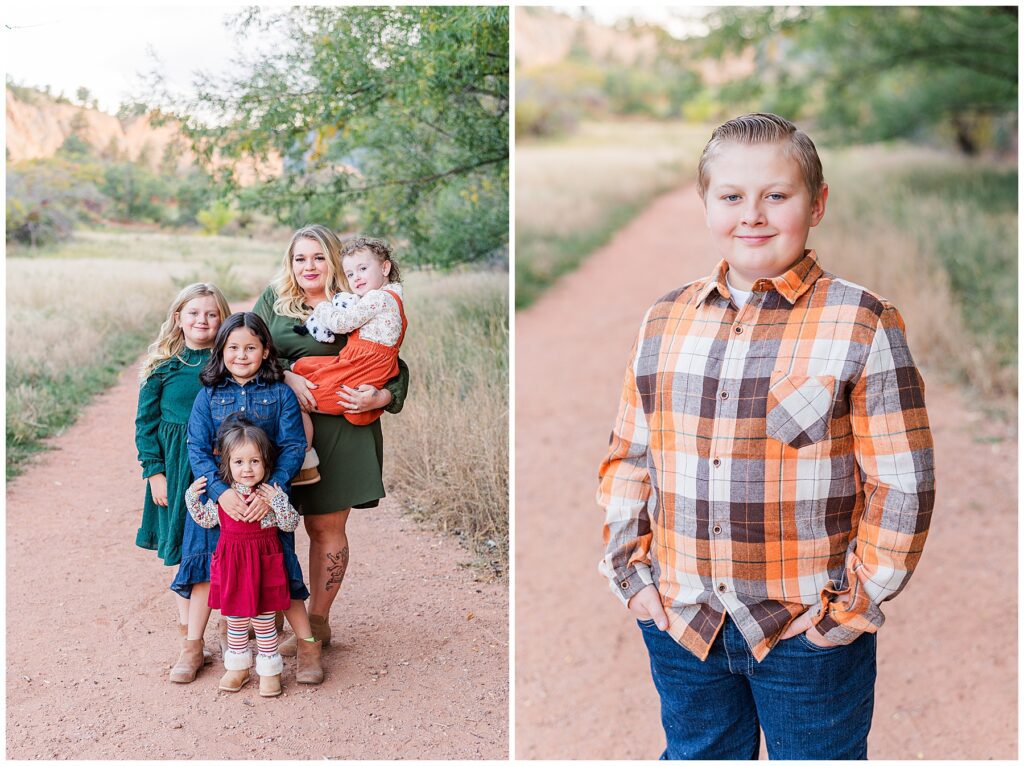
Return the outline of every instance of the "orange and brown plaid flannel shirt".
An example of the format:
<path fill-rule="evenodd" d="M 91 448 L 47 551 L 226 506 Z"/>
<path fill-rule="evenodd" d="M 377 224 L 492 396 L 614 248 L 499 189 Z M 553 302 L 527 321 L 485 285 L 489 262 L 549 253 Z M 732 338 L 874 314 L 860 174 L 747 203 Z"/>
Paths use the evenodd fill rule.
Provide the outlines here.
<path fill-rule="evenodd" d="M 895 596 L 906 584 L 922 553 L 934 501 L 933 454 L 922 381 L 908 350 L 900 313 L 884 299 L 822 270 L 813 251 L 808 252 L 784 275 L 755 282 L 750 300 L 738 310 L 730 299 L 723 260 L 714 274 L 664 296 L 646 313 L 627 371 L 618 416 L 600 473 L 599 502 L 606 510 L 605 555 L 600 568 L 623 603 L 650 582 L 656 583 L 670 620 L 669 634 L 702 660 L 729 613 L 760 662 L 793 619 L 808 608 L 816 610 L 816 629 L 834 643 L 845 644 L 883 624 L 879 603 Z"/>

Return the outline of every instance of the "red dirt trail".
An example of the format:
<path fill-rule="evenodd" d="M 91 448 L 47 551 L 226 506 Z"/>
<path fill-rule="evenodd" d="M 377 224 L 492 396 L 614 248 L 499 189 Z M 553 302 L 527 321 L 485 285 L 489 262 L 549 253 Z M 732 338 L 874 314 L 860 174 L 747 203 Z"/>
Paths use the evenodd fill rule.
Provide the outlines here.
<path fill-rule="evenodd" d="M 597 467 L 607 445 L 628 353 L 646 308 L 660 295 L 711 270 L 715 263 L 698 198 L 691 187 L 662 197 L 516 320 L 516 754 L 520 758 L 571 759 L 653 759 L 665 747 L 656 697 L 640 632 L 595 569 L 602 552 L 602 512 L 595 502 Z M 904 593 L 883 607 L 887 620 L 878 637 L 878 680 L 869 754 L 872 759 L 1016 759 L 1017 751 L 1017 446 L 1012 427 L 991 422 L 968 408 L 961 392 L 944 385 L 926 369 L 927 401 L 936 445 L 937 499 L 930 535 L 921 563 Z"/>
<path fill-rule="evenodd" d="M 508 756 L 508 584 L 476 581 L 469 554 L 455 542 L 402 516 L 395 502 L 386 499 L 378 509 L 353 512 L 348 527 L 353 556 L 344 585 L 330 616 L 335 639 L 325 651 L 326 680 L 319 686 L 296 685 L 294 658 L 285 658 L 283 697 L 260 699 L 254 682 L 235 695 L 217 691 L 222 670 L 213 617 L 206 638 L 215 658 L 191 685 L 171 684 L 166 676 L 177 655 L 176 610 L 168 586 L 175 569 L 163 566 L 154 553 L 134 547 L 144 491 L 133 442 L 137 388 L 134 365 L 104 394 L 24 474 L 8 484 L 6 540 L 7 757 L 11 759 L 502 759 Z M 296 533 L 300 560 L 306 565 L 308 540 L 301 526 Z"/>

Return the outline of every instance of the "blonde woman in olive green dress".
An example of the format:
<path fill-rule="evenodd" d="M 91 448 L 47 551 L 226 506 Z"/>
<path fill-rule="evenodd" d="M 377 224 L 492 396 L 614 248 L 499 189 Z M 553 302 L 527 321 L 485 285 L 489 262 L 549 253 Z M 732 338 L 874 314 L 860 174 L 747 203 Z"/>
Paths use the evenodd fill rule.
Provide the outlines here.
<path fill-rule="evenodd" d="M 166 318 L 140 367 L 140 389 L 136 422 L 136 444 L 143 477 L 147 483 L 142 517 L 135 544 L 144 549 L 155 550 L 166 566 L 180 566 L 185 516 L 184 492 L 193 479 L 186 444 L 187 425 L 194 401 L 201 388 L 199 373 L 208 360 L 218 329 L 230 312 L 227 302 L 219 289 L 211 283 L 195 283 L 183 288 L 171 304 Z M 176 595 L 179 630 L 182 637 L 186 637 L 190 600 Z"/>
<path fill-rule="evenodd" d="M 320 483 L 293 487 L 292 502 L 299 511 L 310 542 L 307 572 L 311 594 L 307 608 L 314 637 L 329 646 L 331 634 L 328 615 L 345 575 L 350 556 L 346 525 L 351 509 L 374 508 L 385 495 L 382 479 L 383 447 L 380 420 L 365 426 L 355 426 L 344 417 L 317 413 L 310 389 L 315 385 L 289 370 L 284 380 L 295 393 L 303 411 L 310 413 L 314 424 L 313 446 L 319 457 Z M 278 275 L 252 309 L 266 321 L 284 368 L 288 370 L 292 362 L 306 356 L 336 355 L 344 346 L 348 336 L 339 335 L 334 343 L 322 343 L 293 331 L 293 327 L 303 324 L 316 306 L 342 291 L 351 292 L 340 266 L 340 240 L 329 228 L 312 224 L 296 231 L 287 249 Z M 339 390 L 339 401 L 348 412 L 357 413 L 382 408 L 393 414 L 401 411 L 408 388 L 408 367 L 399 359 L 399 374 L 380 389 L 367 385 Z M 293 635 L 282 646 L 281 653 L 294 654 L 296 649 Z"/>

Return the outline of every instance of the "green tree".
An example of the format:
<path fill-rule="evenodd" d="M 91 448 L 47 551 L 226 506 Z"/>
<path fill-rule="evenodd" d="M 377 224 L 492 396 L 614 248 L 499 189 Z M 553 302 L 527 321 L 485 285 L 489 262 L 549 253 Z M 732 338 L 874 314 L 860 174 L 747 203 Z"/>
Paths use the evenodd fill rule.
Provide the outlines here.
<path fill-rule="evenodd" d="M 88 122 L 83 112 L 79 111 L 72 116 L 69 124 L 71 131 L 57 150 L 57 155 L 83 161 L 93 153 L 93 149 L 86 139 L 86 134 L 88 130 Z"/>
<path fill-rule="evenodd" d="M 240 36 L 255 28 L 279 31 L 288 41 L 270 52 L 256 55 L 244 75 L 217 81 L 203 75 L 198 102 L 176 108 L 197 153 L 211 166 L 214 158 L 283 157 L 285 173 L 257 187 L 260 206 L 291 226 L 306 223 L 314 213 L 323 223 L 337 224 L 354 208 L 367 232 L 407 241 L 406 256 L 423 263 L 447 264 L 483 259 L 507 245 L 508 129 L 508 9 L 501 7 L 307 7 L 283 11 L 250 8 L 234 20 Z M 455 214 L 459 225 L 451 226 L 437 219 Z M 201 121 L 198 115 L 213 113 L 213 121 Z"/>
<path fill-rule="evenodd" d="M 152 221 L 158 223 L 164 223 L 167 217 L 164 202 L 169 195 L 169 179 L 156 175 L 147 167 L 138 163 L 125 161 L 105 164 L 100 189 L 111 201 L 110 216 L 127 221 Z"/>
<path fill-rule="evenodd" d="M 794 7 L 722 8 L 706 17 L 713 31 L 705 41 L 704 50 L 714 56 L 755 47 L 759 70 L 750 78 L 761 108 L 787 110 L 794 119 L 801 110 L 818 119 L 821 127 L 843 140 L 876 140 L 909 136 L 937 126 L 951 130 L 961 151 L 975 153 L 985 121 L 1017 110 L 1017 8 L 976 6 L 876 7 L 839 6 L 835 7 Z"/>

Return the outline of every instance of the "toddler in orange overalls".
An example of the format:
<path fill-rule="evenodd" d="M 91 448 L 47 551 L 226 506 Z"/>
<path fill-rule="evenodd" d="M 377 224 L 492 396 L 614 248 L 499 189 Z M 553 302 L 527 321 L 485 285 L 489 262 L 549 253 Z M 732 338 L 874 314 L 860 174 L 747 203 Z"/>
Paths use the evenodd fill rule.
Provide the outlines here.
<path fill-rule="evenodd" d="M 301 334 L 312 333 L 316 339 L 333 342 L 333 333 L 350 333 L 343 349 L 336 356 L 309 356 L 296 361 L 290 369 L 318 386 L 311 390 L 319 412 L 343 416 L 355 425 L 369 425 L 381 416 L 382 408 L 357 414 L 345 410 L 339 402 L 338 392 L 344 385 L 353 388 L 366 384 L 379 388 L 399 373 L 398 354 L 407 327 L 398 268 L 386 243 L 381 240 L 361 237 L 347 243 L 342 251 L 341 262 L 345 276 L 354 294 L 340 293 L 331 301 L 319 304 L 304 326 L 296 326 L 295 330 Z M 304 411 L 303 420 L 308 445 L 312 444 L 312 421 Z M 301 472 L 293 483 L 303 483 Z"/>

